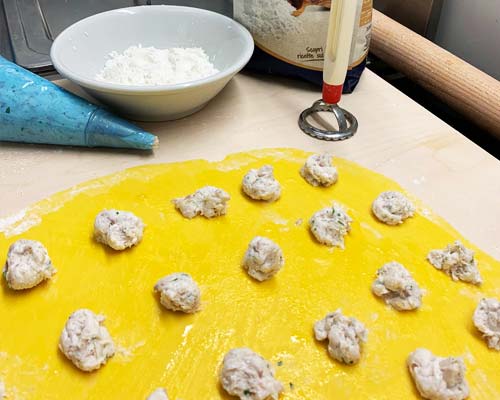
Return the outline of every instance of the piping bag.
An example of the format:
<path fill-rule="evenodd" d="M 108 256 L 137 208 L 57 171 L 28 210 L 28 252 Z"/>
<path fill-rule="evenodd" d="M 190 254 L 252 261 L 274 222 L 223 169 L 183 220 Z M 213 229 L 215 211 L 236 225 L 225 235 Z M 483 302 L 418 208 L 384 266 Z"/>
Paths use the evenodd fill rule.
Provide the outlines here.
<path fill-rule="evenodd" d="M 358 126 L 356 118 L 349 112 L 338 105 L 340 101 L 348 67 L 354 29 L 357 19 L 357 2 L 352 0 L 337 0 L 331 4 L 327 41 L 324 59 L 322 99 L 317 101 L 309 108 L 303 111 L 299 118 L 299 127 L 307 134 L 320 140 L 335 141 L 348 139 L 356 133 Z M 324 130 L 310 124 L 307 119 L 318 112 L 330 112 L 334 114 L 338 124 L 338 130 Z"/>
<path fill-rule="evenodd" d="M 131 123 L 112 114 L 101 107 L 91 103 L 24 69 L 0 56 L 0 141 L 94 147 L 105 147 L 150 150 L 158 146 L 158 138 L 154 135 L 144 131 Z"/>

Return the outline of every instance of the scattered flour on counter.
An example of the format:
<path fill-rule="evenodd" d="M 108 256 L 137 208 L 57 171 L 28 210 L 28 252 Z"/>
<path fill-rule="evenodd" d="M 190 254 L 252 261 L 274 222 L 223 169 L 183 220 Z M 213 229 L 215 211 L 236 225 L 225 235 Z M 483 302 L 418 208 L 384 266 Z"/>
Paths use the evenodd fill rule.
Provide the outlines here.
<path fill-rule="evenodd" d="M 138 45 L 129 47 L 122 54 L 115 51 L 110 53 L 102 71 L 97 74 L 95 78 L 100 81 L 118 84 L 142 86 L 151 86 L 183 83 L 208 77 L 219 72 L 210 61 L 208 56 L 202 48 L 180 48 L 160 49 Z"/>

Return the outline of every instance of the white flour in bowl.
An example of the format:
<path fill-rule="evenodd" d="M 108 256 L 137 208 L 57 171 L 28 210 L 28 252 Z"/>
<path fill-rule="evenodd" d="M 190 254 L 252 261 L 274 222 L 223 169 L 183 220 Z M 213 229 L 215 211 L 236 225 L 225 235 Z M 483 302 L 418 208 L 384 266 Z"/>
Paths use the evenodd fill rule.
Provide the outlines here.
<path fill-rule="evenodd" d="M 210 61 L 208 56 L 202 48 L 180 48 L 160 49 L 138 45 L 129 47 L 122 54 L 115 51 L 110 53 L 102 71 L 97 74 L 95 78 L 100 81 L 118 84 L 142 86 L 143 85 L 151 86 L 184 83 L 208 77 L 219 72 Z"/>

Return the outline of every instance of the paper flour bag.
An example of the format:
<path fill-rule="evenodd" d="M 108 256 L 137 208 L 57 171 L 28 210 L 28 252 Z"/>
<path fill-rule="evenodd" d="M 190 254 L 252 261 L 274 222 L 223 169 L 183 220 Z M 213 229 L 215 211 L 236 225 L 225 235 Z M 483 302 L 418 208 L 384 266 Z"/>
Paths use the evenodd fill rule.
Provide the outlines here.
<path fill-rule="evenodd" d="M 254 37 L 256 48 L 253 57 L 247 67 L 258 71 L 301 78 L 321 85 L 324 51 L 328 28 L 329 14 L 331 2 L 336 0 L 233 0 L 234 18 L 248 28 Z M 344 87 L 344 93 L 352 92 L 365 68 L 370 39 L 372 14 L 372 0 L 351 0 L 358 2 L 358 23 L 354 34 L 351 52 L 349 69 Z"/>

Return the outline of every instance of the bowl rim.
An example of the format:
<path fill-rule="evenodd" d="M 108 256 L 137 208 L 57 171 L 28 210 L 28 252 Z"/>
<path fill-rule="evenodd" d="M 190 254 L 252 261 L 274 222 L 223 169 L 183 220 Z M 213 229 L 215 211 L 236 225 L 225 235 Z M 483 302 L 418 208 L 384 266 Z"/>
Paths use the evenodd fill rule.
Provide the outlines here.
<path fill-rule="evenodd" d="M 193 89 L 234 75 L 240 71 L 249 61 L 254 51 L 254 41 L 252 35 L 245 27 L 235 20 L 224 15 L 208 10 L 193 7 L 169 5 L 142 5 L 115 9 L 99 13 L 85 18 L 69 26 L 60 33 L 53 42 L 50 51 L 50 57 L 54 67 L 61 76 L 84 87 L 98 91 L 117 93 L 139 94 L 147 92 L 152 94 L 160 92 L 171 92 L 188 89 Z M 86 24 L 89 20 L 106 15 L 120 13 L 128 13 L 139 10 L 148 12 L 162 10 L 167 12 L 172 10 L 214 15 L 218 18 L 234 25 L 244 39 L 245 39 L 246 45 L 237 63 L 217 73 L 210 76 L 192 81 L 175 84 L 157 85 L 125 85 L 101 81 L 85 77 L 72 71 L 61 62 L 58 55 L 60 44 L 65 36 L 70 34 L 74 30 L 76 26 Z"/>

